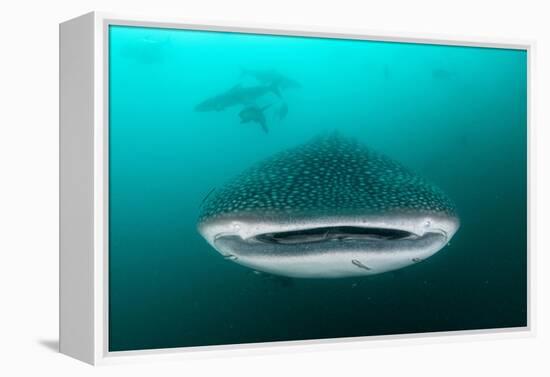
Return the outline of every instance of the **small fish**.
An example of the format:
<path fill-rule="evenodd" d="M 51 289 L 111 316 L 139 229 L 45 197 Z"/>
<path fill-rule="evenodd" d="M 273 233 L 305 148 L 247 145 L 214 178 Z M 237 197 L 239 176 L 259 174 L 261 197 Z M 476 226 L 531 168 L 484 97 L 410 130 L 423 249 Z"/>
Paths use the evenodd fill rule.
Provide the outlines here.
<path fill-rule="evenodd" d="M 150 36 L 146 36 L 131 43 L 127 43 L 121 46 L 120 52 L 122 57 L 136 62 L 142 64 L 150 65 L 163 63 L 166 57 L 167 51 L 167 47 L 169 47 L 170 39 L 162 39 L 154 38 Z"/>
<path fill-rule="evenodd" d="M 358 260 L 354 259 L 350 262 L 352 262 L 352 264 L 360 268 L 362 268 L 366 270 L 370 270 L 372 269 L 365 265 L 361 262 Z"/>

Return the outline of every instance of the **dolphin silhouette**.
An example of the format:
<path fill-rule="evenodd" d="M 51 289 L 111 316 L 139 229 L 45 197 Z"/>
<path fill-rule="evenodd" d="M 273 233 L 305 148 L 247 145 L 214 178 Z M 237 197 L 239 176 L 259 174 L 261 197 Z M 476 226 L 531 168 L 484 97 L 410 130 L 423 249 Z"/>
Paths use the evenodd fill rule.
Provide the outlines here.
<path fill-rule="evenodd" d="M 310 278 L 334 278 L 377 274 L 402 268 L 426 259 L 447 245 L 459 227 L 459 220 L 451 200 L 438 188 L 391 159 L 371 150 L 354 139 L 335 134 L 327 136 L 320 136 L 305 144 L 279 153 L 251 167 L 212 195 L 205 202 L 198 223 L 198 231 L 213 247 L 227 259 L 256 270 L 289 277 Z"/>

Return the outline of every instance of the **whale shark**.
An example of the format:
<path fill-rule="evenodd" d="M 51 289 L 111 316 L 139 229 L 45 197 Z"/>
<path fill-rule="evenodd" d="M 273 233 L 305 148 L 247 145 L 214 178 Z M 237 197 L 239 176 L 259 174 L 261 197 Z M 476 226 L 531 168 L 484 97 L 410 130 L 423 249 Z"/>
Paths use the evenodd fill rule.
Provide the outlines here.
<path fill-rule="evenodd" d="M 441 189 L 390 158 L 369 148 L 354 138 L 335 133 L 316 137 L 306 143 L 280 152 L 250 167 L 207 198 L 202 207 L 197 226 L 199 232 L 209 244 L 226 259 L 258 271 L 293 278 L 337 278 L 372 275 L 399 269 L 421 262 L 446 246 L 459 228 L 460 222 L 453 203 Z"/>

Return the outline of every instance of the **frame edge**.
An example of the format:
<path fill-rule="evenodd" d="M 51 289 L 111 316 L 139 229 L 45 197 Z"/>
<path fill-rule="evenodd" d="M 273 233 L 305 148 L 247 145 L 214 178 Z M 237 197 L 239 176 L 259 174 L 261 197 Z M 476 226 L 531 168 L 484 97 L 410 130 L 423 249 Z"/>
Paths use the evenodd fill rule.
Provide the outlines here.
<path fill-rule="evenodd" d="M 387 342 L 400 343 L 412 341 L 421 344 L 463 340 L 501 339 L 532 337 L 536 334 L 533 289 L 534 269 L 532 268 L 534 253 L 532 240 L 533 226 L 532 190 L 533 176 L 533 121 L 532 114 L 533 106 L 532 93 L 535 40 L 498 40 L 494 38 L 486 38 L 400 33 L 378 32 L 365 30 L 285 25 L 196 21 L 158 17 L 143 17 L 100 12 L 92 12 L 62 23 L 60 29 L 60 40 L 65 26 L 82 19 L 93 24 L 86 26 L 93 37 L 92 46 L 93 55 L 88 62 L 92 64 L 92 90 L 91 117 L 84 120 L 90 121 L 93 132 L 89 140 L 93 144 L 91 157 L 93 165 L 90 173 L 94 179 L 89 187 L 93 187 L 91 217 L 93 238 L 88 262 L 93 268 L 91 279 L 92 293 L 89 297 L 93 304 L 88 313 L 93 313 L 92 324 L 92 339 L 85 343 L 91 345 L 91 354 L 81 357 L 63 348 L 61 332 L 61 303 L 67 301 L 60 298 L 60 348 L 61 352 L 91 364 L 113 364 L 152 359 L 192 359 L 245 353 L 249 355 L 271 353 L 282 353 L 319 346 L 345 348 L 350 348 L 350 343 L 363 347 L 383 345 Z M 107 98 L 108 88 L 105 76 L 109 72 L 104 60 L 108 57 L 105 27 L 112 24 L 219 31 L 246 32 L 251 33 L 356 39 L 496 48 L 524 49 L 528 56 L 528 106 L 527 110 L 528 154 L 528 199 L 528 283 L 527 326 L 515 329 L 488 329 L 481 331 L 457 331 L 450 333 L 409 334 L 384 337 L 361 337 L 350 339 L 333 339 L 334 343 L 330 340 L 323 340 L 218 346 L 210 347 L 161 349 L 150 352 L 146 351 L 114 353 L 108 351 L 108 294 L 106 290 L 108 286 L 107 234 L 108 218 L 108 129 Z M 62 91 L 60 78 L 60 193 L 62 172 L 61 165 L 61 137 L 64 127 L 62 117 Z M 62 270 L 62 254 L 60 241 L 60 275 Z M 62 60 L 60 48 L 60 65 Z M 60 222 L 60 233 L 63 231 Z"/>
<path fill-rule="evenodd" d="M 59 207 L 59 328 L 60 352 L 90 364 L 95 363 L 94 348 L 94 266 L 92 262 L 94 257 L 93 211 L 94 197 L 93 185 L 94 87 L 94 40 L 93 27 L 94 13 L 89 13 L 60 24 L 59 31 L 59 181 L 60 188 Z"/>

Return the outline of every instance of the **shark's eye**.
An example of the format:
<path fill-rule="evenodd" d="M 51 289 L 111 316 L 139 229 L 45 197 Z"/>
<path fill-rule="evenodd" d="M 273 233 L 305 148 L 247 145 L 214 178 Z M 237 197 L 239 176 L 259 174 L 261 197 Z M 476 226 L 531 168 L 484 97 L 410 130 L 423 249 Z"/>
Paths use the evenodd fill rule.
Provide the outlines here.
<path fill-rule="evenodd" d="M 293 231 L 279 232 L 262 234 L 255 237 L 255 240 L 264 243 L 291 244 L 308 243 L 328 241 L 379 240 L 398 240 L 410 238 L 414 238 L 415 235 L 407 231 L 398 229 L 376 228 L 348 226 L 336 226 L 334 227 L 321 227 L 305 229 Z"/>

